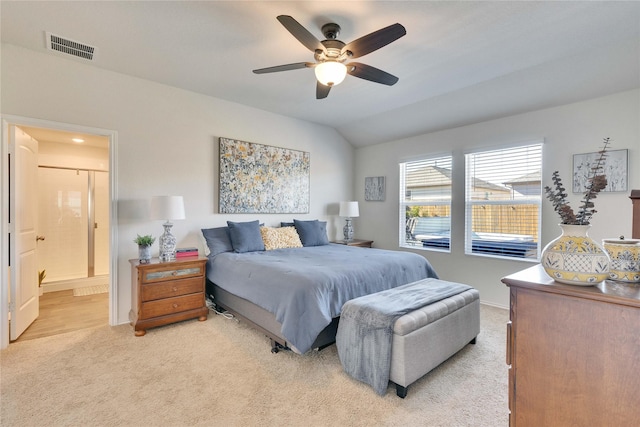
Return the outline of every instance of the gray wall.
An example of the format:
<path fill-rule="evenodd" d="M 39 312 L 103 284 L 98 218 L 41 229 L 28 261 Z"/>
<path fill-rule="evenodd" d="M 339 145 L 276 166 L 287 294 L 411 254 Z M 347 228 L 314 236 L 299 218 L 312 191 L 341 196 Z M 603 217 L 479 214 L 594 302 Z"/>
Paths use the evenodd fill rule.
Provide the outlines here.
<path fill-rule="evenodd" d="M 398 249 L 399 162 L 437 153 L 452 153 L 454 160 L 454 176 L 452 206 L 452 249 L 450 254 L 421 250 L 416 251 L 430 260 L 443 279 L 471 284 L 480 290 L 482 302 L 508 307 L 508 290 L 500 281 L 501 277 L 533 265 L 531 262 L 502 260 L 464 254 L 464 154 L 470 151 L 544 139 L 543 156 L 543 185 L 551 185 L 551 173 L 558 169 L 565 183 L 571 183 L 572 154 L 599 151 L 603 137 L 612 137 L 613 143 L 610 150 L 629 149 L 629 190 L 625 193 L 601 193 L 595 201 L 597 212 L 593 218 L 590 236 L 598 240 L 623 235 L 631 237 L 631 204 L 628 197 L 631 189 L 640 189 L 640 174 L 637 169 L 640 162 L 640 90 L 633 90 L 583 102 L 513 116 L 439 132 L 427 134 L 356 150 L 355 197 L 360 203 L 360 217 L 353 221 L 357 237 L 375 240 L 374 246 L 387 249 Z M 364 202 L 364 182 L 366 176 L 387 176 L 387 195 L 385 202 Z M 543 202 L 542 247 L 560 234 L 559 219 L 545 198 Z M 580 195 L 570 194 L 573 207 L 577 208 Z"/>
<path fill-rule="evenodd" d="M 464 217 L 464 152 L 539 139 L 545 139 L 543 177 L 548 185 L 552 171 L 558 170 L 568 178 L 572 168 L 572 154 L 596 151 L 603 137 L 612 137 L 614 149 L 630 149 L 630 188 L 640 188 L 640 176 L 635 169 L 640 162 L 639 142 L 640 90 L 635 90 L 592 100 L 354 150 L 334 129 L 269 113 L 264 111 L 96 68 L 82 63 L 2 44 L 1 113 L 113 130 L 117 131 L 117 156 L 118 246 L 114 248 L 118 258 L 118 322 L 126 323 L 130 304 L 130 259 L 137 257 L 137 248 L 132 241 L 137 233 L 159 235 L 162 231 L 161 222 L 130 215 L 126 207 L 147 202 L 152 195 L 175 194 L 184 196 L 187 220 L 175 222 L 173 229 L 180 246 L 199 245 L 199 228 L 224 225 L 226 220 L 248 220 L 257 218 L 269 225 L 292 219 L 292 215 L 221 215 L 216 213 L 217 187 L 217 138 L 221 136 L 311 152 L 311 213 L 295 217 L 328 219 L 330 237 L 339 238 L 344 221 L 337 216 L 339 200 L 356 200 L 360 201 L 360 217 L 354 220 L 357 238 L 375 239 L 374 247 L 398 250 L 398 162 L 430 154 L 452 152 L 454 157 L 453 246 L 451 254 L 418 251 L 430 260 L 443 278 L 468 283 L 478 288 L 484 302 L 507 307 L 508 291 L 500 282 L 500 277 L 532 265 L 528 262 L 499 260 L 464 255 L 462 244 Z M 610 193 L 599 196 L 591 234 L 596 239 L 631 234 L 631 206 L 627 193 Z M 387 196 L 384 202 L 364 202 L 364 180 L 365 176 L 387 176 Z M 543 210 L 543 245 L 559 234 L 558 219 L 546 201 Z"/>
<path fill-rule="evenodd" d="M 276 225 L 282 220 L 292 221 L 293 215 L 217 215 L 218 177 L 217 145 L 219 136 L 310 152 L 311 160 L 310 188 L 311 192 L 310 214 L 294 216 L 300 219 L 327 219 L 330 238 L 341 235 L 341 222 L 338 216 L 338 203 L 351 197 L 353 182 L 354 149 L 334 129 L 282 116 L 144 80 L 107 71 L 79 62 L 3 44 L 1 54 L 1 114 L 11 115 L 113 130 L 117 131 L 117 161 L 118 245 L 114 249 L 118 258 L 118 324 L 127 322 L 131 304 L 129 259 L 137 258 L 137 247 L 132 241 L 137 234 L 162 234 L 162 221 L 152 221 L 132 211 L 131 207 L 145 205 L 153 195 L 183 195 L 185 201 L 186 219 L 174 222 L 173 232 L 180 246 L 200 245 L 199 229 L 225 225 L 227 220 L 243 221 L 257 219 L 268 225 Z"/>

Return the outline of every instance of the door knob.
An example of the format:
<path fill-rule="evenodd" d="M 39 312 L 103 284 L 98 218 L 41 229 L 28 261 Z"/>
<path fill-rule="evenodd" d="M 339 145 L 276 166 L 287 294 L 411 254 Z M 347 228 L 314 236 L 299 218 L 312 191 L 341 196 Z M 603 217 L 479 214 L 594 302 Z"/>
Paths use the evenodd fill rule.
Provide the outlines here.
<path fill-rule="evenodd" d="M 36 241 L 44 241 L 45 239 L 45 237 L 43 236 L 36 236 Z"/>

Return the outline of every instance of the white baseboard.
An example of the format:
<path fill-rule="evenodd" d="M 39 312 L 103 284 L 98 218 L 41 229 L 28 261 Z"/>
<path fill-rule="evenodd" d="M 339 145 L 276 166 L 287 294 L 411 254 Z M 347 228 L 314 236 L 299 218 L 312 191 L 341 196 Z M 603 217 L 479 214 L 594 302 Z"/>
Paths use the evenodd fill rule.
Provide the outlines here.
<path fill-rule="evenodd" d="M 95 276 L 93 277 L 59 281 L 48 283 L 43 283 L 42 286 L 44 293 L 60 291 L 65 290 L 71 290 L 77 288 L 100 285 L 102 284 L 109 283 L 109 275 L 102 275 L 100 276 Z"/>
<path fill-rule="evenodd" d="M 508 307 L 501 305 L 488 302 L 482 302 L 481 300 L 480 304 L 486 305 L 489 306 L 506 310 L 509 310 L 509 307 Z"/>

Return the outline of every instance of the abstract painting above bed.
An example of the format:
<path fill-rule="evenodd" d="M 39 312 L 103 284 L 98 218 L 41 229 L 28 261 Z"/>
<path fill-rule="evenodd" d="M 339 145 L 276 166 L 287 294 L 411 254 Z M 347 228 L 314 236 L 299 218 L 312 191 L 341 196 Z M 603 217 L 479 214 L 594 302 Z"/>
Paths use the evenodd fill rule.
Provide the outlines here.
<path fill-rule="evenodd" d="M 219 141 L 219 213 L 308 213 L 310 202 L 310 153 L 301 151 L 235 140 L 221 137 Z"/>
<path fill-rule="evenodd" d="M 212 283 L 229 292 L 253 303 L 273 314 L 282 327 L 281 332 L 295 352 L 304 353 L 310 350 L 316 337 L 340 312 L 344 303 L 351 299 L 399 286 L 429 277 L 438 277 L 426 258 L 414 253 L 354 247 L 336 244 L 241 253 L 225 252 L 210 257 L 207 267 L 207 277 Z"/>

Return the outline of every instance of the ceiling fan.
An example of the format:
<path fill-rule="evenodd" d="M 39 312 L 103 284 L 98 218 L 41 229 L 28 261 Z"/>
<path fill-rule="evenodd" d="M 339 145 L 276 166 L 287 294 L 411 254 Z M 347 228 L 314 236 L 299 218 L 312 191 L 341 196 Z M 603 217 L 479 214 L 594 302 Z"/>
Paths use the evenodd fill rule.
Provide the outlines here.
<path fill-rule="evenodd" d="M 252 70 L 257 74 L 277 72 L 305 68 L 314 68 L 317 80 L 316 91 L 316 99 L 322 99 L 327 97 L 331 88 L 343 81 L 347 74 L 366 80 L 391 86 L 395 84 L 399 78 L 374 67 L 358 62 L 344 63 L 348 60 L 360 57 L 372 52 L 398 39 L 406 34 L 405 28 L 397 23 L 364 36 L 347 44 L 337 39 L 340 29 L 340 25 L 333 23 L 326 24 L 321 28 L 326 40 L 320 41 L 293 18 L 287 15 L 281 15 L 276 18 L 297 40 L 314 53 L 315 62 L 302 62 Z"/>

